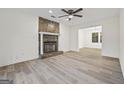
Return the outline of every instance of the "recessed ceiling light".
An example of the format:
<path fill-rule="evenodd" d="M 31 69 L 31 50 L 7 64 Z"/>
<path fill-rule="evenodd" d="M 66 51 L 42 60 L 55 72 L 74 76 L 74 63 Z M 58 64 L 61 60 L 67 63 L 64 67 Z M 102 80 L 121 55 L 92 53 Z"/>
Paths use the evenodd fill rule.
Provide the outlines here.
<path fill-rule="evenodd" d="M 53 11 L 51 10 L 49 10 L 49 13 L 53 13 Z"/>

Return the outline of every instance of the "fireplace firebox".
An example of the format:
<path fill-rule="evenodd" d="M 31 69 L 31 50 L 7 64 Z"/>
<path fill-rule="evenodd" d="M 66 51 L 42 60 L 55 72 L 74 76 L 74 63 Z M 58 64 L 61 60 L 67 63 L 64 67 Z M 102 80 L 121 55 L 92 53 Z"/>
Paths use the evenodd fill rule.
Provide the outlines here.
<path fill-rule="evenodd" d="M 44 33 L 43 38 L 43 53 L 47 53 L 56 52 L 58 51 L 58 36 L 56 35 L 45 35 Z"/>

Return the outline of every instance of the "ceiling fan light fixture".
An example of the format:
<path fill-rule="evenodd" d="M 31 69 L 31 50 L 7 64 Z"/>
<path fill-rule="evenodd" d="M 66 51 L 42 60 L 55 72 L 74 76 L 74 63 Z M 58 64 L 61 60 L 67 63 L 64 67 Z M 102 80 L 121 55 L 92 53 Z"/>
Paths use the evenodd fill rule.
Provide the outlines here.
<path fill-rule="evenodd" d="M 69 21 L 69 18 L 67 18 L 66 21 Z"/>
<path fill-rule="evenodd" d="M 73 15 L 69 15 L 69 18 L 73 18 Z"/>

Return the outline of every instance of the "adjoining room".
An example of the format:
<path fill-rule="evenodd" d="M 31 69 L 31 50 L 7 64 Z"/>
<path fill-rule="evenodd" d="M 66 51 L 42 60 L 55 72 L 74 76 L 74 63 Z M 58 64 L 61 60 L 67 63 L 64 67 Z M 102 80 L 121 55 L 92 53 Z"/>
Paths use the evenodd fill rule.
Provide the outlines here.
<path fill-rule="evenodd" d="M 102 55 L 101 51 L 102 53 L 102 26 L 93 26 L 95 27 L 91 27 L 80 29 L 79 30 L 78 34 L 79 40 L 78 38 L 79 42 L 78 40 L 79 44 L 79 49 L 80 51 L 85 49 L 89 50 L 87 49 L 95 51 L 100 55 Z"/>

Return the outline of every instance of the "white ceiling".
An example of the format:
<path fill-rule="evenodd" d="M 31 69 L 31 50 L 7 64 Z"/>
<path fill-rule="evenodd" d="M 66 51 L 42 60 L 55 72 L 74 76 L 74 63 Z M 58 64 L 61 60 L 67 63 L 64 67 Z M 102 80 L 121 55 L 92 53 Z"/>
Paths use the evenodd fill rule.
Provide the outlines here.
<path fill-rule="evenodd" d="M 65 13 L 60 10 L 62 9 L 58 8 L 27 8 L 29 9 L 25 8 L 21 8 L 23 9 L 18 9 L 19 12 L 19 10 L 21 11 L 32 14 L 36 16 L 40 16 L 51 20 L 66 24 L 67 25 L 77 25 L 83 22 L 86 22 L 98 20 L 109 17 L 119 14 L 119 9 L 117 8 L 84 8 L 82 12 L 76 14 L 83 14 L 83 18 L 73 17 L 74 18 L 70 21 L 65 20 L 67 19 L 66 17 L 60 18 L 52 18 L 50 13 L 47 11 L 51 10 L 53 11 L 53 15 L 59 17 L 57 16 L 65 15 Z M 74 9 L 76 9 L 75 7 Z"/>

